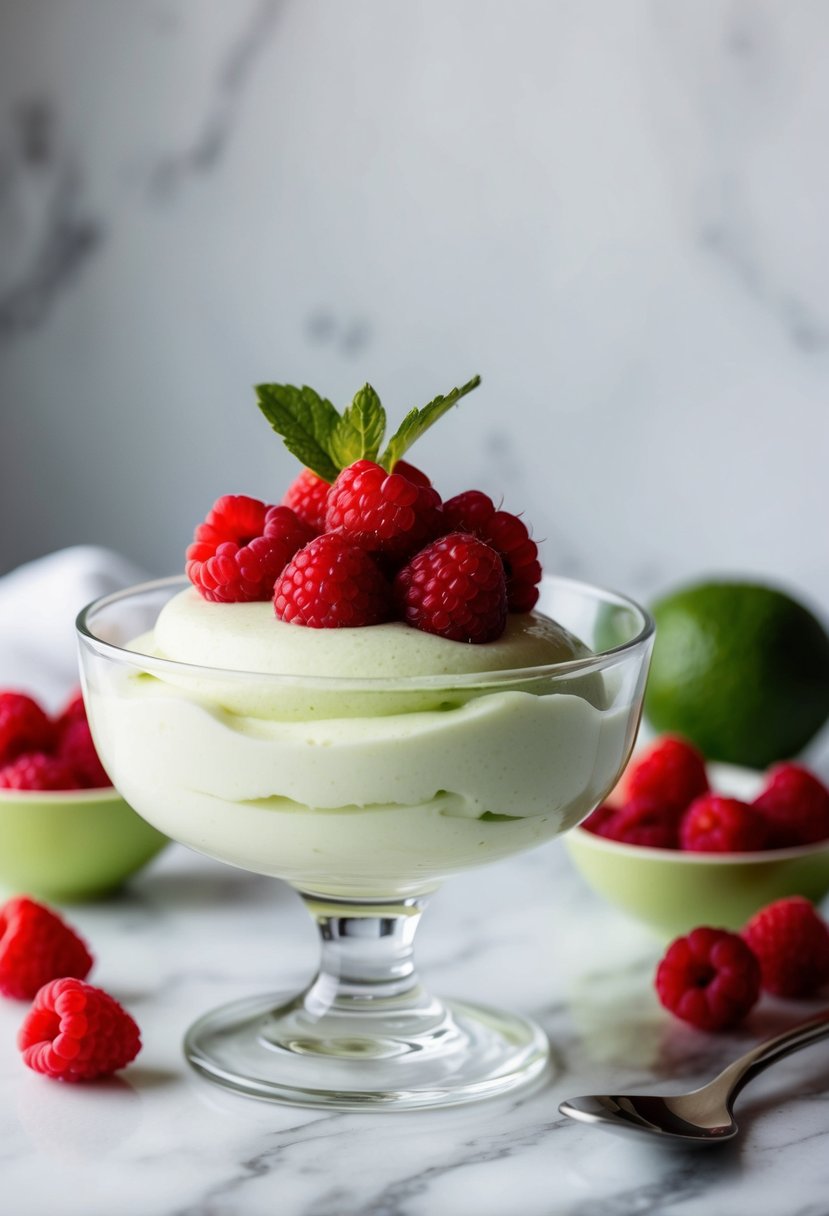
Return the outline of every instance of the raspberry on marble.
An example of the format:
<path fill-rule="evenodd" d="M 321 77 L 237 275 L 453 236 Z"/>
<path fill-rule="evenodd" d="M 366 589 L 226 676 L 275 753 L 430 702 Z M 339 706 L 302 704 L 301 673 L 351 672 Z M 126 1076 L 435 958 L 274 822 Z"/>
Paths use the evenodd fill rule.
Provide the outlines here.
<path fill-rule="evenodd" d="M 714 1031 L 727 1029 L 738 1024 L 756 1003 L 760 990 L 760 966 L 753 952 L 740 936 L 722 929 L 702 926 L 672 942 L 657 967 L 655 985 L 658 997 L 663 1006 L 678 1017 L 703 1030 Z"/>
<path fill-rule="evenodd" d="M 55 911 L 27 897 L 17 897 L 9 900 L 0 907 L 0 994 L 19 999 L 31 999 L 42 985 L 63 975 L 84 979 L 93 965 L 93 959 L 84 941 Z"/>
<path fill-rule="evenodd" d="M 25 1063 L 30 1068 L 48 1077 L 67 1082 L 86 1081 L 109 1075 L 123 1068 L 135 1058 L 141 1047 L 140 1031 L 135 1021 L 116 999 L 103 990 L 75 978 L 63 977 L 45 984 L 36 994 L 32 1008 L 19 1030 L 17 1042 Z"/>

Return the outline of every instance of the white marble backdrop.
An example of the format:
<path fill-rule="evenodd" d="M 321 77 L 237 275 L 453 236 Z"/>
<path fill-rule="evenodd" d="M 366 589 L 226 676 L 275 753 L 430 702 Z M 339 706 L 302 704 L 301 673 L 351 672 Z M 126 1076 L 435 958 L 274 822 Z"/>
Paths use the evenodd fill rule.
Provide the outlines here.
<path fill-rule="evenodd" d="M 825 554 L 829 398 L 829 5 L 818 0 L 428 0 L 412 4 L 348 0 L 0 0 L 0 570 L 66 543 L 101 542 L 159 574 L 178 568 L 194 522 L 222 491 L 279 496 L 293 465 L 255 410 L 250 386 L 262 378 L 310 382 L 341 403 L 369 377 L 395 415 L 479 371 L 485 386 L 423 442 L 418 455 L 445 494 L 478 484 L 532 521 L 549 569 L 586 576 L 644 594 L 702 573 L 731 571 L 774 578 L 829 609 L 829 566 Z"/>

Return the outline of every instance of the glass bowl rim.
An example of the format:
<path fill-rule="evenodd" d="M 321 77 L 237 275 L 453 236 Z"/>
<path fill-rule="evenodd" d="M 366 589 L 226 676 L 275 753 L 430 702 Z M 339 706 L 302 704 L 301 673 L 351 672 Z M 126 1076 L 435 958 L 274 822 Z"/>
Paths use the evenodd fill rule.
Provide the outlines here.
<path fill-rule="evenodd" d="M 109 642 L 97 637 L 90 625 L 92 615 L 122 600 L 176 587 L 184 590 L 192 585 L 185 575 L 173 575 L 136 584 L 96 598 L 81 609 L 74 623 L 80 639 L 104 657 L 146 669 L 148 664 L 162 672 L 189 673 L 197 677 L 212 673 L 220 677 L 241 680 L 253 678 L 270 683 L 322 689 L 357 689 L 369 691 L 392 691 L 477 688 L 530 681 L 546 677 L 576 676 L 601 670 L 620 658 L 639 651 L 651 641 L 655 630 L 654 619 L 647 609 L 629 596 L 585 581 L 545 574 L 543 582 L 614 602 L 619 606 L 634 610 L 641 620 L 640 629 L 634 637 L 614 647 L 593 653 L 588 657 L 537 666 L 430 675 L 367 677 L 310 675 L 266 672 L 195 664 L 148 654 Z"/>

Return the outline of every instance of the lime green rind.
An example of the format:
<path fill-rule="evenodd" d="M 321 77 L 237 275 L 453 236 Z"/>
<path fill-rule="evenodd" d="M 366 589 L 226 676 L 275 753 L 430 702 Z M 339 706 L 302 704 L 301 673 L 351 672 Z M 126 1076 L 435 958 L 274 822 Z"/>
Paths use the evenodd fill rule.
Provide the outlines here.
<path fill-rule="evenodd" d="M 577 827 L 564 838 L 573 863 L 591 888 L 613 906 L 642 923 L 667 940 L 702 924 L 738 931 L 758 909 L 779 898 L 799 894 L 817 902 L 829 892 L 829 842 L 811 846 L 744 855 L 725 854 L 704 856 L 659 849 L 618 845 Z"/>
<path fill-rule="evenodd" d="M 755 583 L 714 580 L 680 588 L 652 605 L 657 632 L 645 701 L 645 717 L 655 733 L 672 732 L 688 738 L 710 759 L 762 769 L 779 760 L 800 754 L 829 718 L 829 634 L 810 610 L 779 589 Z"/>
<path fill-rule="evenodd" d="M 114 790 L 64 792 L 60 793 L 0 792 L 0 884 L 6 891 L 60 903 L 69 903 L 102 898 L 116 890 L 123 882 L 149 862 L 168 842 L 168 838 L 140 818 Z"/>

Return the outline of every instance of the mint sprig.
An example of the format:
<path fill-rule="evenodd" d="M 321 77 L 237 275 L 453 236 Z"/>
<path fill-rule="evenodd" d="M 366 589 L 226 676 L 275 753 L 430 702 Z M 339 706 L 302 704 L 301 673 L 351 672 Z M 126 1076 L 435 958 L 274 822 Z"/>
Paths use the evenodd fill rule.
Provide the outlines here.
<path fill-rule="evenodd" d="M 480 384 L 481 376 L 475 376 L 465 384 L 435 398 L 426 405 L 409 411 L 378 457 L 386 431 L 386 414 L 378 395 L 368 382 L 357 393 L 341 415 L 332 403 L 307 386 L 299 388 L 290 385 L 260 384 L 255 389 L 260 410 L 291 452 L 303 463 L 326 481 L 333 482 L 341 470 L 360 458 L 374 460 L 389 472 L 418 438 L 463 397 Z"/>

